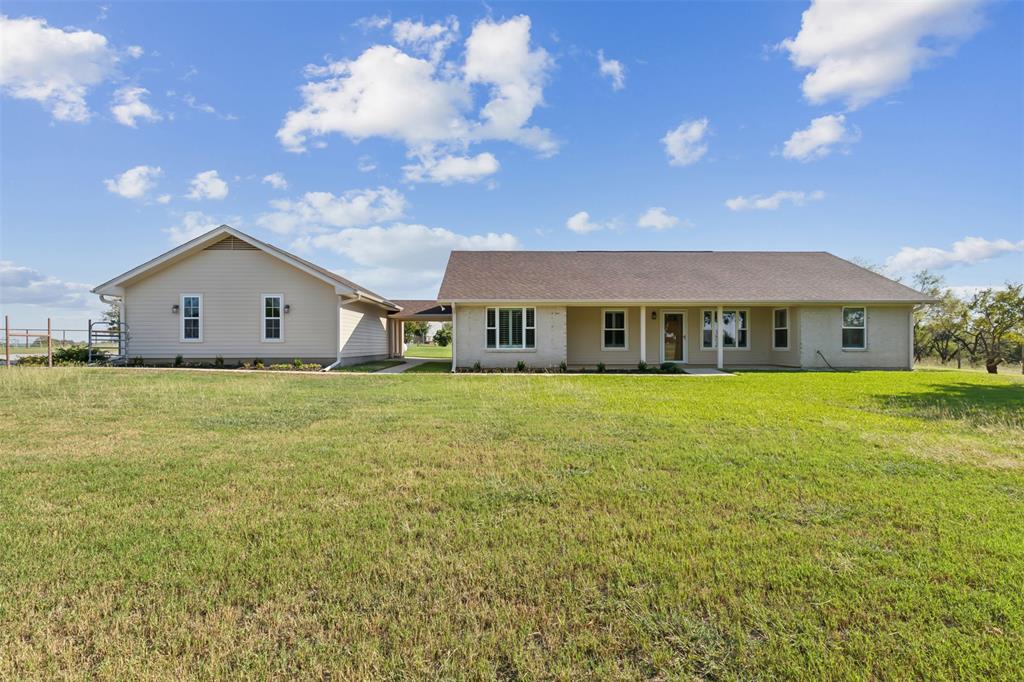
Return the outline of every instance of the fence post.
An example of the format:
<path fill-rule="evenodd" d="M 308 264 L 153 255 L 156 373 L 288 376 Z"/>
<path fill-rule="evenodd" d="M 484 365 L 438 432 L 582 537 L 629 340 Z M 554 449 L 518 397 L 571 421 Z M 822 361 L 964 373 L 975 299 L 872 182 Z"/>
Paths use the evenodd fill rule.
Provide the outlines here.
<path fill-rule="evenodd" d="M 11 368 L 10 359 L 10 335 L 9 316 L 5 314 L 5 363 L 7 368 Z"/>
<path fill-rule="evenodd" d="M 52 322 L 51 318 L 48 318 L 47 323 L 47 347 L 48 367 L 52 368 L 53 364 L 52 349 Z"/>

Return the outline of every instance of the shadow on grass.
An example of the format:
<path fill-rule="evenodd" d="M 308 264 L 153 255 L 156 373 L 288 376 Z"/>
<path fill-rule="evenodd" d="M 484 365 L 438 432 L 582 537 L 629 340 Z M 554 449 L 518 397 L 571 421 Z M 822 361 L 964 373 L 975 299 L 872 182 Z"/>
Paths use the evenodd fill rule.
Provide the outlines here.
<path fill-rule="evenodd" d="M 925 391 L 900 394 L 879 394 L 873 397 L 885 408 L 907 413 L 923 419 L 962 419 L 978 425 L 999 425 L 1024 429 L 1024 384 L 994 385 L 983 385 L 964 382 L 934 385 Z"/>

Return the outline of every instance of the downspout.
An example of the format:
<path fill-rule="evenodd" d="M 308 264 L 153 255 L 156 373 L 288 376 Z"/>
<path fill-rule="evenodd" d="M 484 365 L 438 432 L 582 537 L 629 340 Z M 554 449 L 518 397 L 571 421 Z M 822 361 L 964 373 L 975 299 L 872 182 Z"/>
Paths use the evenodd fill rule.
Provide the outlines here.
<path fill-rule="evenodd" d="M 456 307 L 453 301 L 452 306 L 452 365 L 451 372 L 456 374 L 457 362 L 457 337 L 458 339 L 457 326 Z"/>
<path fill-rule="evenodd" d="M 323 372 L 328 372 L 339 366 L 342 362 L 341 351 L 341 311 L 346 299 L 340 293 L 338 296 L 338 303 L 336 315 L 336 325 L 335 329 L 336 335 L 336 361 L 320 370 Z M 352 300 L 358 301 L 360 296 L 358 291 Z"/>

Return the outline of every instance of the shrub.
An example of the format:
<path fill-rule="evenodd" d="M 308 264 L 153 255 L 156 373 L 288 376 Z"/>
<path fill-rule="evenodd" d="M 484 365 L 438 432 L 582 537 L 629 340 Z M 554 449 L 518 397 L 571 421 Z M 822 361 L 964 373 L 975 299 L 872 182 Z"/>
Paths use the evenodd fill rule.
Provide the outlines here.
<path fill-rule="evenodd" d="M 649 367 L 648 363 L 644 361 L 640 361 L 637 366 L 638 370 L 641 372 L 646 372 L 649 368 Z"/>
<path fill-rule="evenodd" d="M 225 364 L 223 356 L 218 354 L 214 359 L 214 364 L 213 362 L 215 368 L 223 368 Z"/>
<path fill-rule="evenodd" d="M 679 368 L 677 364 L 672 362 L 665 362 L 660 365 L 660 370 L 667 373 L 679 373 Z"/>
<path fill-rule="evenodd" d="M 315 363 L 302 363 L 300 360 L 298 365 L 294 361 L 290 364 L 283 363 L 270 365 L 266 369 L 273 371 L 318 371 L 322 369 L 322 365 Z"/>
<path fill-rule="evenodd" d="M 472 367 L 472 371 L 477 372 L 481 372 L 481 364 L 479 361 L 475 361 Z"/>
<path fill-rule="evenodd" d="M 292 363 L 292 366 L 296 369 L 301 369 L 303 365 L 303 361 L 299 358 L 295 358 Z"/>
<path fill-rule="evenodd" d="M 84 344 L 75 344 L 56 349 L 53 353 L 53 357 L 55 364 L 76 363 L 87 363 L 89 358 L 89 353 L 88 346 Z M 103 361 L 108 358 L 108 354 L 104 351 L 95 348 L 92 355 L 94 361 Z"/>
<path fill-rule="evenodd" d="M 264 369 L 265 365 L 263 359 L 259 358 L 255 358 L 253 361 L 253 367 L 256 369 Z"/>
<path fill-rule="evenodd" d="M 526 365 L 525 361 L 521 360 L 519 360 L 516 364 L 515 368 L 517 372 L 522 372 L 526 371 Z"/>
<path fill-rule="evenodd" d="M 606 371 L 606 366 L 604 362 L 599 362 L 596 367 L 598 373 L 603 373 Z"/>
<path fill-rule="evenodd" d="M 558 368 L 560 372 L 564 373 L 568 371 L 567 363 L 564 360 L 559 363 L 559 367 Z"/>
<path fill-rule="evenodd" d="M 184 362 L 183 355 L 179 354 L 175 356 L 173 364 L 174 367 L 179 367 L 183 366 Z"/>
<path fill-rule="evenodd" d="M 129 360 L 129 365 L 135 367 L 140 367 L 144 366 L 144 358 L 141 356 L 134 356 Z"/>
<path fill-rule="evenodd" d="M 45 366 L 49 363 L 46 354 L 32 354 L 22 356 L 17 362 L 18 365 L 23 366 Z"/>
<path fill-rule="evenodd" d="M 433 340 L 435 344 L 441 347 L 446 347 L 452 342 L 452 334 L 451 323 L 444 323 L 441 328 L 436 331 L 433 337 Z"/>

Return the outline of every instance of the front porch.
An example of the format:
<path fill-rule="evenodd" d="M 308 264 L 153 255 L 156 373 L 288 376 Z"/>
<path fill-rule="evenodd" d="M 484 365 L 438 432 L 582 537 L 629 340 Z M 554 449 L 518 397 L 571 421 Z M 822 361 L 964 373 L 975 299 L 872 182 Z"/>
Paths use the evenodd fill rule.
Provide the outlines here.
<path fill-rule="evenodd" d="M 452 307 L 433 300 L 398 300 L 394 302 L 403 310 L 388 315 L 388 353 L 390 358 L 405 358 L 406 345 L 405 340 L 405 322 L 452 322 Z"/>

